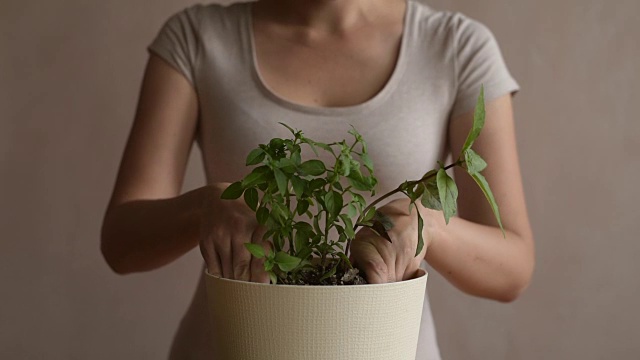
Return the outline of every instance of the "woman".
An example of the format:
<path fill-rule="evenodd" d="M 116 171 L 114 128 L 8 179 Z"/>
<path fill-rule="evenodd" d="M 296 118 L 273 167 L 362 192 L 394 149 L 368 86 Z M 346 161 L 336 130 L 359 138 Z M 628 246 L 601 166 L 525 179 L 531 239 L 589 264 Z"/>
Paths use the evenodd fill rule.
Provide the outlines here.
<path fill-rule="evenodd" d="M 534 265 L 533 240 L 526 211 L 515 144 L 511 94 L 519 89 L 506 68 L 494 38 L 484 26 L 459 14 L 437 12 L 414 0 L 263 0 L 250 4 L 194 6 L 171 17 L 152 44 L 135 120 L 124 154 L 115 189 L 103 223 L 102 250 L 106 260 L 117 273 L 145 271 L 161 267 L 199 245 L 210 272 L 224 277 L 267 283 L 261 262 L 251 259 L 241 244 L 249 240 L 259 244 L 264 233 L 243 201 L 221 201 L 218 197 L 227 184 L 245 176 L 244 158 L 251 148 L 276 136 L 286 136 L 288 131 L 276 123 L 283 121 L 319 141 L 341 140 L 352 123 L 367 139 L 379 180 L 379 194 L 387 191 L 408 179 L 415 179 L 462 146 L 472 122 L 474 104 L 483 83 L 486 89 L 487 123 L 474 148 L 491 164 L 484 172 L 500 205 L 506 237 L 502 234 L 482 193 L 465 174 L 455 173 L 460 191 L 459 214 L 446 227 L 441 213 L 422 208 L 426 246 L 418 258 L 413 256 L 417 241 L 417 218 L 409 215 L 407 199 L 395 199 L 379 209 L 393 218 L 392 245 L 363 228 L 352 246 L 353 258 L 372 283 L 405 280 L 425 261 L 465 293 L 501 301 L 513 301 L 528 285 Z M 172 349 L 172 358 L 211 359 L 216 350 L 209 347 L 202 280 L 193 302 L 182 323 Z M 183 194 L 179 194 L 190 148 L 196 139 L 203 155 L 208 185 Z M 417 359 L 439 359 L 429 306 L 425 303 Z"/>

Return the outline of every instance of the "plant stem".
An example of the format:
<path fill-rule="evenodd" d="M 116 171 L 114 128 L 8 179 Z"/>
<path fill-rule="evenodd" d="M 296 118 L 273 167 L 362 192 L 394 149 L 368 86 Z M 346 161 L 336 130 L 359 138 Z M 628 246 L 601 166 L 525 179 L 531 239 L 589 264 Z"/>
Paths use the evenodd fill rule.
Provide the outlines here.
<path fill-rule="evenodd" d="M 374 201 L 365 208 L 361 213 L 354 225 L 354 232 L 361 225 L 362 217 L 373 207 L 389 197 L 397 193 L 402 192 L 406 194 L 403 189 L 403 185 L 400 185 L 395 189 L 383 195 Z M 406 184 L 410 187 L 427 180 L 437 175 L 437 172 L 431 173 L 427 172 L 421 179 L 413 181 L 408 181 Z M 461 166 L 464 162 L 464 160 L 459 160 L 454 163 L 450 164 L 443 168 L 445 171 L 456 166 Z M 351 240 L 348 240 L 347 242 L 345 254 L 348 256 L 350 250 Z"/>
<path fill-rule="evenodd" d="M 288 233 L 289 250 L 289 254 L 293 256 L 295 256 L 295 251 L 293 239 L 293 233 L 292 231 Z M 291 198 L 289 190 L 290 190 L 290 186 L 287 186 L 287 190 L 285 196 L 284 196 L 286 200 L 286 206 L 289 213 L 290 215 L 291 213 Z"/>
<path fill-rule="evenodd" d="M 385 199 L 399 192 L 403 191 L 402 184 L 395 189 L 385 194 L 367 206 L 363 211 L 360 217 L 364 216 L 367 212 L 370 209 Z M 427 175 L 426 173 L 420 180 L 410 181 L 406 183 L 410 186 L 413 186 L 419 183 L 429 179 L 437 175 L 438 172 Z M 444 168 L 445 171 L 455 166 L 460 165 L 463 161 L 458 161 L 445 167 Z M 356 225 L 362 220 L 358 218 L 358 222 L 356 222 Z M 358 227 L 355 225 L 354 230 Z"/>

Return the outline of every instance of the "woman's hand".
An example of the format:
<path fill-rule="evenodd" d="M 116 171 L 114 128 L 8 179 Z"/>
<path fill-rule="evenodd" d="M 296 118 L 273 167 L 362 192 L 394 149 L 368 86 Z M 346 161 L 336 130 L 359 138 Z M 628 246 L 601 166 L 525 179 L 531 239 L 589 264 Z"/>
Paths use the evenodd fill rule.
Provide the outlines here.
<path fill-rule="evenodd" d="M 223 183 L 210 186 L 211 190 L 204 202 L 201 220 L 200 243 L 200 249 L 210 274 L 226 278 L 247 281 L 269 283 L 269 278 L 264 269 L 264 259 L 255 259 L 243 244 L 249 242 L 262 245 L 266 250 L 270 250 L 268 243 L 264 242 L 262 239 L 266 229 L 258 224 L 254 213 L 245 203 L 242 199 L 234 200 L 226 200 L 220 199 L 220 195 L 229 184 Z"/>
<path fill-rule="evenodd" d="M 363 228 L 356 234 L 356 238 L 351 245 L 351 258 L 356 265 L 365 272 L 368 283 L 382 283 L 400 281 L 412 278 L 418 269 L 421 261 L 424 257 L 433 239 L 433 230 L 438 224 L 438 212 L 424 208 L 418 205 L 425 223 L 423 230 L 424 246 L 420 254 L 415 257 L 418 241 L 418 222 L 415 208 L 409 211 L 410 202 L 407 198 L 393 201 L 378 209 L 390 218 L 395 226 L 387 232 L 392 241 L 379 236 L 368 228 Z"/>

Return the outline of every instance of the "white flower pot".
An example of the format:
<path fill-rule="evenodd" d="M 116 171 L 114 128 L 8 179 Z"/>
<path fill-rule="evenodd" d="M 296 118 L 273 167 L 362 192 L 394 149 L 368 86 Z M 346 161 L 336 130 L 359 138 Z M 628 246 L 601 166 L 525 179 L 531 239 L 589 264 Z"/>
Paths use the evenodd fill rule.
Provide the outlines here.
<path fill-rule="evenodd" d="M 416 278 L 397 283 L 341 286 L 302 286 L 259 284 L 219 278 L 206 274 L 207 295 L 210 318 L 216 331 L 211 340 L 218 351 L 214 360 L 415 360 L 427 275 L 423 270 L 419 268 Z"/>

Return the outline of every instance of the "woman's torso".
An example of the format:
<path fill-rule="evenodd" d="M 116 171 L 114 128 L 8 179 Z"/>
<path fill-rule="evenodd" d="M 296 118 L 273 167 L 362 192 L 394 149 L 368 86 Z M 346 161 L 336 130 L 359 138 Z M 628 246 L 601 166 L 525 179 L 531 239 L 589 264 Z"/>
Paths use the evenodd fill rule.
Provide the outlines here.
<path fill-rule="evenodd" d="M 281 97 L 266 84 L 256 64 L 256 49 L 249 4 L 195 6 L 175 15 L 168 23 L 149 49 L 181 70 L 194 86 L 198 95 L 200 115 L 197 139 L 201 151 L 208 183 L 233 182 L 243 177 L 250 169 L 244 166 L 246 154 L 258 144 L 267 142 L 274 137 L 286 137 L 288 132 L 278 121 L 302 130 L 307 136 L 318 141 L 331 142 L 345 138 L 351 124 L 359 130 L 367 141 L 379 181 L 379 193 L 387 192 L 407 179 L 417 179 L 445 157 L 447 125 L 457 91 L 453 42 L 454 15 L 434 11 L 420 3 L 409 0 L 396 59 L 382 87 L 367 100 L 359 104 L 339 107 L 319 107 L 303 104 Z M 210 332 L 206 310 L 202 278 L 192 303 L 177 332 L 171 354 L 171 359 L 211 359 L 215 351 L 207 340 Z M 417 359 L 440 359 L 430 308 L 426 298 L 423 314 Z"/>

